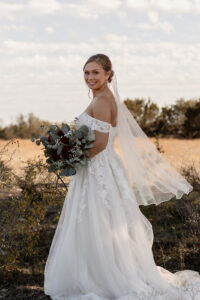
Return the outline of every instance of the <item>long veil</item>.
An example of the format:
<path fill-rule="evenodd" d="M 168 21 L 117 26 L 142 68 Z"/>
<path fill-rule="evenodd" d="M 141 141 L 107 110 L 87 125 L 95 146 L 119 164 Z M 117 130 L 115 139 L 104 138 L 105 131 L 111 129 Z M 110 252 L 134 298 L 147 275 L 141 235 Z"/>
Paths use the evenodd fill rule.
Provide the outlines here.
<path fill-rule="evenodd" d="M 114 74 L 113 79 L 109 85 L 114 95 L 117 105 L 118 110 L 117 123 L 117 149 L 127 173 L 133 190 L 136 196 L 137 201 L 139 206 L 140 205 L 158 204 L 168 200 L 175 196 L 179 199 L 183 196 L 184 193 L 188 194 L 193 188 L 187 180 L 175 170 L 157 149 L 155 145 L 150 140 L 141 128 L 119 96 L 116 74 Z"/>

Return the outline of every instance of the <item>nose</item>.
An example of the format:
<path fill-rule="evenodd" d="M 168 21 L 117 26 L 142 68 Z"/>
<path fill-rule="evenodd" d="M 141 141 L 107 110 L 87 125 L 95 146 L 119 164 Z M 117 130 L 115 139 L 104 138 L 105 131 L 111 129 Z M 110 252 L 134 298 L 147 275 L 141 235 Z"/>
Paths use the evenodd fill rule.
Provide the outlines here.
<path fill-rule="evenodd" d="M 88 77 L 88 81 L 94 78 L 93 74 L 89 74 Z"/>

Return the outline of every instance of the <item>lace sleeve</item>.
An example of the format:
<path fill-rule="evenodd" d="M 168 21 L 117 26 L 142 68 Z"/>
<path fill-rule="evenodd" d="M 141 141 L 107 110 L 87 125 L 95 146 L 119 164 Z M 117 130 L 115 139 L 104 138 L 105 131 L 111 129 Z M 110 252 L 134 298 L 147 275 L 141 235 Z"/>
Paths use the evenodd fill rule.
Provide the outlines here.
<path fill-rule="evenodd" d="M 95 130 L 106 133 L 109 132 L 112 126 L 110 123 L 97 119 L 89 115 L 84 112 L 83 114 L 82 112 L 80 119 L 78 117 L 77 120 L 81 121 L 79 125 L 85 124 L 86 125 L 92 130 Z"/>
<path fill-rule="evenodd" d="M 109 132 L 111 127 L 111 124 L 107 123 L 103 121 L 95 119 L 97 120 L 92 122 L 94 123 L 91 124 L 91 129 L 94 130 L 95 130 L 106 133 L 107 132 Z"/>

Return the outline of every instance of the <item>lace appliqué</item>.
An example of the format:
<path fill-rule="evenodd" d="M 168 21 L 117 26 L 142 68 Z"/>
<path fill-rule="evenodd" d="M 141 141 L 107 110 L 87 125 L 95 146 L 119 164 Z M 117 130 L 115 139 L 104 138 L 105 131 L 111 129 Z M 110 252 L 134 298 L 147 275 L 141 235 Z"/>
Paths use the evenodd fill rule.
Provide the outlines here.
<path fill-rule="evenodd" d="M 105 148 L 103 151 L 96 155 L 89 161 L 88 166 L 88 170 L 96 179 L 99 186 L 97 188 L 97 193 L 99 196 L 99 197 L 107 209 L 111 209 L 109 198 L 109 192 L 110 190 L 106 181 L 105 168 L 105 162 L 102 158 L 103 152 L 107 150 Z"/>
<path fill-rule="evenodd" d="M 83 214 L 83 212 L 87 206 L 86 195 L 87 197 L 86 193 L 87 193 L 88 182 L 87 178 L 84 178 L 83 186 L 83 190 L 82 197 L 80 201 L 79 209 L 77 217 L 77 222 L 80 223 L 81 223 L 82 218 Z"/>
<path fill-rule="evenodd" d="M 107 184 L 105 178 L 105 168 L 104 163 L 102 159 L 103 152 L 107 150 L 105 149 L 99 153 L 92 158 L 92 159 L 88 161 L 88 172 L 95 178 L 99 186 L 95 187 L 97 188 L 97 193 L 99 197 L 103 203 L 107 208 L 107 209 L 111 209 L 108 197 L 109 193 Z M 85 112 L 83 112 L 80 116 L 75 118 L 76 121 L 75 121 L 78 128 L 84 124 L 84 125 L 88 126 L 89 130 L 88 137 L 94 139 L 95 136 L 93 130 L 96 130 L 104 133 L 109 132 L 112 126 L 112 125 L 108 123 L 94 118 L 89 115 Z M 80 205 L 77 219 L 78 223 L 80 223 L 82 219 L 83 212 L 87 205 L 86 202 L 86 195 L 88 183 L 88 181 L 85 177 L 83 187 L 83 193 Z"/>
<path fill-rule="evenodd" d="M 75 118 L 76 120 L 76 124 L 81 126 L 81 125 L 85 124 L 87 126 L 92 130 L 95 130 L 106 133 L 107 132 L 109 132 L 112 126 L 110 123 L 102 121 L 92 117 L 85 112 L 83 112 L 80 116 Z"/>

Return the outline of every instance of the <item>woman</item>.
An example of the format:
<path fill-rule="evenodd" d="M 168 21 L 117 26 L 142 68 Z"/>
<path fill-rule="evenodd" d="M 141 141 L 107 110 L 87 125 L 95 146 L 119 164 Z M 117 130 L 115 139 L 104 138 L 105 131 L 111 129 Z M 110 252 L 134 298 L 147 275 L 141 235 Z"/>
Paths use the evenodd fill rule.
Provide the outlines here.
<path fill-rule="evenodd" d="M 162 268 L 155 265 L 152 250 L 153 237 L 152 226 L 139 209 L 139 205 L 158 204 L 174 197 L 181 198 L 184 193 L 188 194 L 192 190 L 192 186 L 168 164 L 141 129 L 120 99 L 115 81 L 112 92 L 109 85 L 113 78 L 114 72 L 109 58 L 103 54 L 98 54 L 89 58 L 83 67 L 85 82 L 93 93 L 93 98 L 86 110 L 77 117 L 75 122 L 78 128 L 85 123 L 89 128 L 89 137 L 95 140 L 94 146 L 90 151 L 88 167 L 84 167 L 71 177 L 68 191 L 46 263 L 44 286 L 45 293 L 55 300 L 76 300 L 80 299 L 95 300 L 106 299 L 131 300 L 146 299 L 150 300 L 200 299 L 200 275 L 196 272 L 188 270 L 178 272 L 173 274 Z M 115 136 L 117 140 L 119 154 L 114 151 Z"/>

